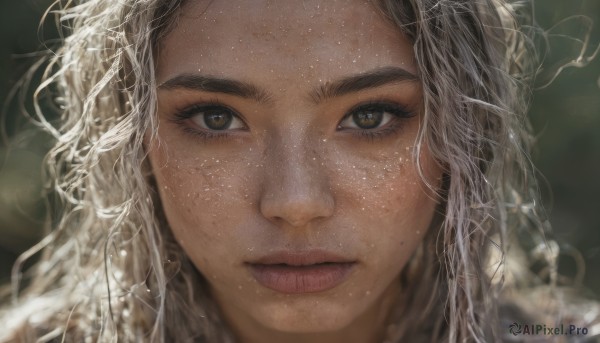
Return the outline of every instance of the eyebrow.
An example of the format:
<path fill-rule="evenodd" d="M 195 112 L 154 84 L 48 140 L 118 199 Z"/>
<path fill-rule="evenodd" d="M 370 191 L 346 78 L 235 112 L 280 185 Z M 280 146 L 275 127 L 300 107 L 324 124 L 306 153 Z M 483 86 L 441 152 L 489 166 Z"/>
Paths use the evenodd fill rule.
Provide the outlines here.
<path fill-rule="evenodd" d="M 390 66 L 376 69 L 323 84 L 319 86 L 309 93 L 311 99 L 316 103 L 332 98 L 367 89 L 379 87 L 384 85 L 409 81 L 414 82 L 419 80 L 416 75 L 402 68 Z M 164 90 L 186 89 L 209 92 L 222 93 L 237 96 L 254 100 L 261 103 L 268 102 L 271 96 L 268 92 L 256 86 L 246 82 L 200 74 L 182 74 L 169 79 L 157 87 Z"/>
<path fill-rule="evenodd" d="M 351 93 L 363 90 L 401 82 L 415 82 L 420 79 L 414 74 L 402 68 L 390 66 L 375 69 L 361 74 L 354 75 L 321 85 L 309 94 L 316 104 L 327 99 L 342 96 Z"/>
<path fill-rule="evenodd" d="M 267 102 L 270 97 L 268 93 L 253 85 L 245 82 L 199 74 L 181 74 L 159 85 L 158 88 L 166 90 L 185 89 L 201 91 L 227 94 L 255 100 L 261 103 Z"/>

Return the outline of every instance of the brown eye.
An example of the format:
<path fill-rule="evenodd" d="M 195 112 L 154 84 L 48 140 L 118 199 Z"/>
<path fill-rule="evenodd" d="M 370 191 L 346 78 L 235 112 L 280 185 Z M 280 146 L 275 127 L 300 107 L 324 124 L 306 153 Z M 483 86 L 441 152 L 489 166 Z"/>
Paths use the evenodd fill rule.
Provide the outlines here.
<path fill-rule="evenodd" d="M 369 110 L 367 111 L 362 111 L 356 112 L 352 115 L 352 119 L 358 128 L 365 129 L 371 129 L 376 127 L 380 125 L 383 120 L 384 116 L 384 111 L 377 111 Z"/>
<path fill-rule="evenodd" d="M 189 110 L 186 116 L 190 118 L 193 123 L 204 129 L 214 131 L 218 131 L 238 129 L 244 128 L 245 126 L 241 119 L 231 110 L 223 106 L 212 105 L 206 106 L 195 107 Z"/>
<path fill-rule="evenodd" d="M 398 118 L 406 118 L 412 116 L 410 112 L 397 105 L 389 103 L 371 103 L 356 107 L 348 113 L 340 123 L 337 129 L 371 130 L 385 126 L 390 122 Z"/>
<path fill-rule="evenodd" d="M 228 129 L 232 121 L 233 117 L 232 113 L 222 112 L 215 112 L 211 113 L 207 113 L 203 115 L 204 122 L 207 128 L 213 130 L 223 130 Z"/>

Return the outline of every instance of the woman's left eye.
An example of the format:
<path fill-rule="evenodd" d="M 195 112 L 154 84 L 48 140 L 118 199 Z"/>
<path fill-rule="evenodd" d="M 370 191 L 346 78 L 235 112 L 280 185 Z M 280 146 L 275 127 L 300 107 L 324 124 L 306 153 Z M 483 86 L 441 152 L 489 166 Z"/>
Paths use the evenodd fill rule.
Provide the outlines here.
<path fill-rule="evenodd" d="M 387 103 L 371 103 L 373 104 L 360 105 L 351 110 L 338 125 L 338 129 L 370 130 L 384 127 L 396 118 L 407 118 L 413 115 L 408 111 L 399 105 Z"/>

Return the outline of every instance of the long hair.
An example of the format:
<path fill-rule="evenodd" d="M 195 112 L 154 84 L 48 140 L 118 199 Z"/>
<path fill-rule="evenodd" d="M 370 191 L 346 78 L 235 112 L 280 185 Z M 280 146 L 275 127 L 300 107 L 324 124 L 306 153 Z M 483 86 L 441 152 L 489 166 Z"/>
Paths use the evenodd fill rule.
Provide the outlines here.
<path fill-rule="evenodd" d="M 11 305 L 0 312 L 0 322 L 7 327 L 0 334 L 0 342 L 12 339 L 1 335 L 11 331 L 13 340 L 24 340 L 109 341 L 230 342 L 234 341 L 209 295 L 203 276 L 193 267 L 172 236 L 162 211 L 144 145 L 157 138 L 155 60 L 163 37 L 176 23 L 183 0 L 58 1 L 52 7 L 66 31 L 61 47 L 51 55 L 41 84 L 35 93 L 33 116 L 57 141 L 45 159 L 48 189 L 57 199 L 58 214 L 49 219 L 52 226 L 47 237 L 20 258 L 14 268 Z M 532 139 L 526 113 L 531 80 L 535 73 L 536 58 L 527 35 L 519 24 L 518 5 L 498 0 L 378 0 L 374 5 L 412 41 L 423 90 L 424 118 L 417 138 L 414 160 L 418 165 L 420 150 L 425 144 L 445 171 L 439 209 L 434 226 L 401 275 L 404 285 L 403 304 L 390 318 L 388 342 L 422 335 L 426 341 L 500 341 L 499 323 L 503 293 L 534 281 L 527 273 L 509 273 L 509 256 L 527 257 L 529 249 L 521 249 L 518 238 L 528 236 L 532 242 L 544 242 L 548 225 L 539 207 L 537 187 L 528 153 Z M 57 123 L 48 122 L 40 104 L 45 99 L 57 104 L 61 115 Z M 40 252 L 39 262 L 25 273 L 24 287 L 20 286 L 22 262 Z M 543 247 L 545 263 L 553 270 L 556 250 L 550 243 Z M 552 271 L 546 281 L 552 285 Z"/>

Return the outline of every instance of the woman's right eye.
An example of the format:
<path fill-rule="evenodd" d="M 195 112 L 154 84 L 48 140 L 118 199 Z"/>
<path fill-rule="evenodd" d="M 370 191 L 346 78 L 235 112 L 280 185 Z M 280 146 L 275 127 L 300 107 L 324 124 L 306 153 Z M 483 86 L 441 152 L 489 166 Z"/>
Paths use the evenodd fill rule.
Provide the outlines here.
<path fill-rule="evenodd" d="M 220 131 L 242 129 L 246 127 L 244 123 L 234 111 L 222 105 L 194 105 L 178 114 L 179 119 L 189 119 L 192 123 L 205 130 L 212 131 Z"/>

